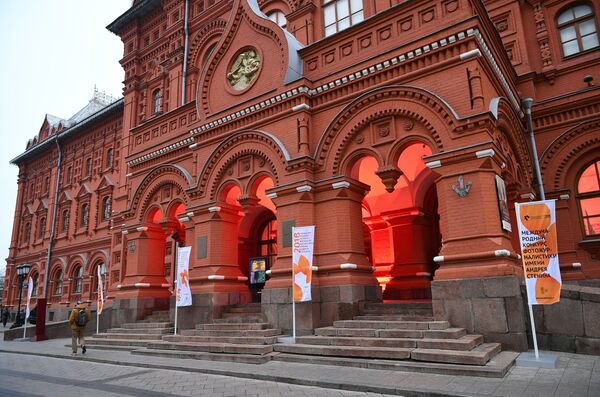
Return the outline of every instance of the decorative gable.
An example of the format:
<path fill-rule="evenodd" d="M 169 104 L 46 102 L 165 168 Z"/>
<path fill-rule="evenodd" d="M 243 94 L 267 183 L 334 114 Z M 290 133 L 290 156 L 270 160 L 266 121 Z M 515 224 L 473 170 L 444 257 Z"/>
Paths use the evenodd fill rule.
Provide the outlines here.
<path fill-rule="evenodd" d="M 264 94 L 271 94 L 280 87 L 302 77 L 302 63 L 297 51 L 303 46 L 288 32 L 266 17 L 260 10 L 256 0 L 236 0 L 224 33 L 216 46 L 218 50 L 214 51 L 202 73 L 198 87 L 197 99 L 199 116 L 204 118 L 230 107 Z"/>
<path fill-rule="evenodd" d="M 76 196 L 76 198 L 80 199 L 83 198 L 89 198 L 90 195 L 91 197 L 92 191 L 88 185 L 87 183 L 83 183 L 80 188 Z"/>
<path fill-rule="evenodd" d="M 70 194 L 66 191 L 63 191 L 59 197 L 59 201 L 57 201 L 61 204 L 68 203 L 72 202 L 72 198 Z"/>
<path fill-rule="evenodd" d="M 39 213 L 46 212 L 48 209 L 48 205 L 46 200 L 44 199 L 40 199 L 40 200 L 37 207 L 35 211 L 35 213 Z"/>
<path fill-rule="evenodd" d="M 95 192 L 99 192 L 111 190 L 114 186 L 114 185 L 110 178 L 106 175 L 102 176 L 101 180 Z"/>

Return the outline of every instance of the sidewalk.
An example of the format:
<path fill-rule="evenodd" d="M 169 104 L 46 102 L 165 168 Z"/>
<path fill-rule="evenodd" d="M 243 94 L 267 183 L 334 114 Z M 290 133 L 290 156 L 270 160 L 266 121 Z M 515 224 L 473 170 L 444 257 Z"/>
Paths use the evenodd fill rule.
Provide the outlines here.
<path fill-rule="evenodd" d="M 375 392 L 385 394 L 408 396 L 583 396 L 595 397 L 600 396 L 600 356 L 593 356 L 552 352 L 559 355 L 559 369 L 544 369 L 513 367 L 503 379 L 375 370 L 348 367 L 313 365 L 272 361 L 261 365 L 141 356 L 122 351 L 88 349 L 86 356 L 70 357 L 70 339 L 56 339 L 42 342 L 10 342 L 0 341 L 0 352 L 7 352 L 139 367 L 186 371 L 272 381 L 293 384 L 308 385 L 333 389 Z M 3 333 L 0 326 L 0 338 Z"/>

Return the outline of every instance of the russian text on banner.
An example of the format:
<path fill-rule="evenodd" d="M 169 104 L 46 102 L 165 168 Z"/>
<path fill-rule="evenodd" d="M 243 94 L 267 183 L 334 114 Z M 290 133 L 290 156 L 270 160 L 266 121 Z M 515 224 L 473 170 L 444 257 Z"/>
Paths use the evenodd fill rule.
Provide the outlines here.
<path fill-rule="evenodd" d="M 101 271 L 101 267 L 99 265 L 97 268 L 98 286 L 97 307 L 97 315 L 101 314 L 103 310 L 104 299 L 103 292 L 103 283 Z"/>
<path fill-rule="evenodd" d="M 189 281 L 189 262 L 191 247 L 179 247 L 177 253 L 177 278 L 176 301 L 176 307 L 191 306 L 192 304 L 192 296 Z"/>
<path fill-rule="evenodd" d="M 29 277 L 28 284 L 27 302 L 26 307 L 26 308 L 25 320 L 26 322 L 30 315 L 30 302 L 33 291 L 34 286 L 32 277 Z"/>
<path fill-rule="evenodd" d="M 528 297 L 529 304 L 551 304 L 559 301 L 562 282 L 560 273 L 557 243 L 555 204 L 554 200 L 541 201 L 525 203 L 515 203 L 517 222 Z"/>
<path fill-rule="evenodd" d="M 302 227 L 292 227 L 293 245 L 293 297 L 294 301 L 299 302 L 309 301 L 312 299 L 311 294 L 311 284 L 313 257 L 314 235 L 315 226 L 306 226 Z"/>

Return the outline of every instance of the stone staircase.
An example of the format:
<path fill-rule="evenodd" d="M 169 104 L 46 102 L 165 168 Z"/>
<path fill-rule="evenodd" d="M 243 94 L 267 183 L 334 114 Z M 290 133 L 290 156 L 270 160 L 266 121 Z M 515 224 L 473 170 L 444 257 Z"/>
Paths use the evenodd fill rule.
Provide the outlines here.
<path fill-rule="evenodd" d="M 164 357 L 236 362 L 260 364 L 269 361 L 273 354 L 273 345 L 282 331 L 270 327 L 261 311 L 260 304 L 248 304 L 231 306 L 226 308 L 221 317 L 210 324 L 198 324 L 194 330 L 182 330 L 180 335 L 163 335 L 160 341 L 152 341 L 146 344 L 145 349 L 135 350 L 131 354 Z"/>
<path fill-rule="evenodd" d="M 276 344 L 273 349 L 280 354 L 273 355 L 273 360 L 314 364 L 341 365 L 377 369 L 443 373 L 493 377 L 502 377 L 512 365 L 518 353 L 502 352 L 499 343 L 484 343 L 482 335 L 468 335 L 464 328 L 454 328 L 446 321 L 437 321 L 432 318 L 431 302 L 395 302 L 393 303 L 367 303 L 361 310 L 361 314 L 352 320 L 336 321 L 333 326 L 316 329 L 314 335 L 296 337 L 296 344 Z"/>
<path fill-rule="evenodd" d="M 103 333 L 96 334 L 86 340 L 86 345 L 91 348 L 118 350 L 134 350 L 142 348 L 152 342 L 160 341 L 164 335 L 173 333 L 173 324 L 169 320 L 169 310 L 163 311 L 156 311 L 142 320 L 132 323 L 125 323 L 119 328 L 112 328 Z"/>

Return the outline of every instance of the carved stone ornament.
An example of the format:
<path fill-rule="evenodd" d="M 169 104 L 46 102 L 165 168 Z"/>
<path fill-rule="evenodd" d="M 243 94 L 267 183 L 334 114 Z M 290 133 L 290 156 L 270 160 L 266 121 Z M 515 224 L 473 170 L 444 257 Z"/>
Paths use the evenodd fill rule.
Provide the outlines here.
<path fill-rule="evenodd" d="M 452 185 L 452 189 L 459 197 L 463 198 L 467 196 L 472 186 L 472 182 L 467 182 L 465 186 L 463 175 L 458 176 L 458 186 L 455 184 Z"/>
<path fill-rule="evenodd" d="M 256 49 L 248 49 L 238 55 L 231 67 L 230 71 L 227 74 L 227 79 L 231 86 L 236 90 L 243 90 L 249 87 L 252 83 L 256 76 L 261 64 L 260 57 Z"/>
<path fill-rule="evenodd" d="M 128 252 L 132 254 L 135 252 L 136 246 L 135 241 L 130 241 L 128 244 Z"/>

